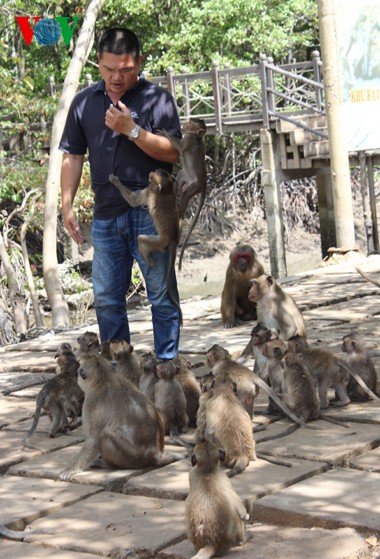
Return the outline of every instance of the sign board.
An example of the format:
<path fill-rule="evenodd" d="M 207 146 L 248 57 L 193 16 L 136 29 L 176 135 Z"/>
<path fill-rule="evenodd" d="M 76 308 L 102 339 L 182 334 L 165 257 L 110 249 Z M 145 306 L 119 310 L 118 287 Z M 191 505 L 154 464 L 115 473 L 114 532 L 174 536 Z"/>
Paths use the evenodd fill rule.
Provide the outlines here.
<path fill-rule="evenodd" d="M 343 95 L 343 110 L 349 151 L 380 149 L 380 0 L 336 0 L 336 23 Z"/>

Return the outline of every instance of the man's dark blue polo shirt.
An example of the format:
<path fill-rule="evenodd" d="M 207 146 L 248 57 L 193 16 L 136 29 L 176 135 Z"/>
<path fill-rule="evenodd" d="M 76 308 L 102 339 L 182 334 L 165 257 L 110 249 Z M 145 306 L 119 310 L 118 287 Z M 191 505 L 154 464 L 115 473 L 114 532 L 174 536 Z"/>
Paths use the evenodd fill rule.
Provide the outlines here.
<path fill-rule="evenodd" d="M 91 181 L 95 196 L 94 218 L 99 219 L 109 219 L 121 215 L 129 206 L 115 187 L 109 182 L 108 177 L 110 173 L 117 175 L 121 182 L 133 190 L 147 187 L 149 173 L 159 168 L 172 172 L 172 165 L 152 158 L 146 154 L 124 135 L 113 131 L 105 126 L 105 114 L 112 103 L 106 92 L 104 81 L 102 80 L 95 85 L 88 87 L 76 95 L 70 107 L 65 127 L 59 147 L 62 152 L 84 156 L 88 149 L 91 174 Z M 144 129 L 154 133 L 163 128 L 176 136 L 181 138 L 181 129 L 177 109 L 171 94 L 166 90 L 141 77 L 134 87 L 126 92 L 121 100 L 129 109 L 135 122 Z"/>

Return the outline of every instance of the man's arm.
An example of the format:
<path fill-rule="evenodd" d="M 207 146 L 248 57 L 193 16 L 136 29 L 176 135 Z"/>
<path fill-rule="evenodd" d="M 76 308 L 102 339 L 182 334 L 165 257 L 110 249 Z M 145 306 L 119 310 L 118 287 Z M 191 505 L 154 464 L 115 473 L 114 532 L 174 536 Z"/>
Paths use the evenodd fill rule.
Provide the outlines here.
<path fill-rule="evenodd" d="M 74 241 L 78 244 L 82 244 L 84 240 L 75 214 L 73 208 L 74 201 L 79 185 L 82 173 L 84 159 L 84 155 L 79 155 L 64 153 L 61 172 L 61 186 L 62 208 L 62 214 L 64 225 L 66 229 Z"/>
<path fill-rule="evenodd" d="M 140 133 L 138 138 L 134 140 L 134 143 L 149 156 L 157 160 L 173 164 L 176 163 L 179 157 L 179 152 L 173 146 L 169 139 L 163 136 L 149 132 L 141 128 Z M 123 103 L 119 101 L 120 110 L 112 106 L 107 110 L 105 124 L 113 130 L 122 134 L 128 135 L 136 125 L 128 108 Z"/>

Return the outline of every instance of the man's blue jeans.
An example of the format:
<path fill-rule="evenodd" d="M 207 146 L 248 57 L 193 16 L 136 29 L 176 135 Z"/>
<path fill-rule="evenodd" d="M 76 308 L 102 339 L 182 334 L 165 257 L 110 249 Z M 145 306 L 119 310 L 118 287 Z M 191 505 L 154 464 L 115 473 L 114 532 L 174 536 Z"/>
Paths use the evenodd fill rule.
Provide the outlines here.
<path fill-rule="evenodd" d="M 154 266 L 149 266 L 138 252 L 137 239 L 139 234 L 157 235 L 151 216 L 146 208 L 137 207 L 128 209 L 124 214 L 117 218 L 106 220 L 94 220 L 92 227 L 92 242 L 94 250 L 92 274 L 95 308 L 102 342 L 120 339 L 130 342 L 130 331 L 126 308 L 126 294 L 130 284 L 133 261 L 137 261 L 146 283 L 147 295 L 151 305 L 154 339 L 154 347 L 157 357 L 161 359 L 172 359 L 178 352 L 180 325 L 178 310 L 169 299 L 166 285 L 167 281 L 168 253 L 152 252 Z M 173 283 L 173 294 L 179 300 L 176 278 L 174 274 Z"/>

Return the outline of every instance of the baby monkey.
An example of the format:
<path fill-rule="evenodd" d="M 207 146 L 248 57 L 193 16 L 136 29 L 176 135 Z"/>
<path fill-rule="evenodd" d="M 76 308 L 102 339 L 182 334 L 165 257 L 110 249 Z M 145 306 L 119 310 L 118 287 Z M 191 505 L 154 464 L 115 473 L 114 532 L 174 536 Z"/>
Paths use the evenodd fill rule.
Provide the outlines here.
<path fill-rule="evenodd" d="M 151 255 L 153 251 L 163 252 L 169 251 L 169 262 L 167 276 L 167 289 L 170 300 L 177 307 L 182 325 L 182 315 L 179 303 L 173 293 L 173 278 L 177 247 L 180 239 L 179 214 L 173 180 L 170 174 L 161 168 L 149 173 L 149 185 L 142 190 L 132 191 L 122 184 L 118 177 L 112 174 L 109 175 L 109 180 L 117 188 L 124 198 L 132 207 L 147 206 L 158 234 L 154 235 L 138 235 L 138 251 L 150 267 L 155 264 Z"/>

